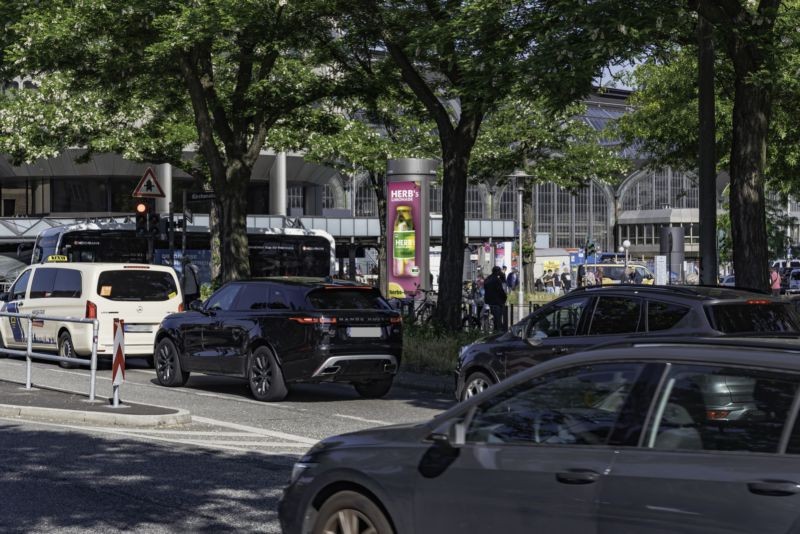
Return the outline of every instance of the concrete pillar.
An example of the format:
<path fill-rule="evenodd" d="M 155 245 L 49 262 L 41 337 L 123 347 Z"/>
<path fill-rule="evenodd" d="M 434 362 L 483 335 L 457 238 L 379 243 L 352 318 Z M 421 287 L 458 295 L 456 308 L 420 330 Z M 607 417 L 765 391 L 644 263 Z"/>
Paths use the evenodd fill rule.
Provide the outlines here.
<path fill-rule="evenodd" d="M 269 177 L 269 215 L 281 215 L 285 216 L 287 213 L 287 186 L 286 163 L 286 152 L 280 152 L 277 155 Z"/>
<path fill-rule="evenodd" d="M 155 169 L 156 178 L 164 192 L 165 196 L 164 198 L 158 198 L 155 202 L 156 212 L 164 214 L 169 212 L 169 203 L 172 202 L 172 168 L 170 164 L 158 164 Z"/>
<path fill-rule="evenodd" d="M 323 187 L 316 185 L 309 185 L 304 188 L 304 211 L 305 215 L 321 215 L 322 213 Z"/>

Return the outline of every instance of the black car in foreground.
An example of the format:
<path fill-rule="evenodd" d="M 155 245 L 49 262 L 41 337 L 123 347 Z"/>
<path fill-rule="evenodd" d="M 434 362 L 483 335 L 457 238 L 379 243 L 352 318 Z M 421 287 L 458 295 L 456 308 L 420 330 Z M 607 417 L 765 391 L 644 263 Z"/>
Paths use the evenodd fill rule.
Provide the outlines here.
<path fill-rule="evenodd" d="M 668 335 L 680 337 L 714 336 L 746 334 L 800 333 L 800 318 L 795 307 L 783 298 L 729 287 L 618 285 L 578 289 L 540 308 L 518 323 L 507 333 L 491 336 L 462 348 L 456 368 L 456 396 L 460 400 L 476 394 L 511 375 L 547 360 L 597 345 L 626 339 Z"/>
<path fill-rule="evenodd" d="M 300 382 L 344 382 L 353 384 L 360 395 L 369 398 L 381 397 L 388 393 L 399 366 L 402 350 L 401 318 L 373 287 L 346 282 L 304 278 L 269 278 L 231 282 L 221 287 L 204 304 L 197 301 L 190 304 L 190 311 L 171 315 L 164 319 L 156 336 L 154 357 L 158 382 L 166 386 L 184 386 L 192 371 L 246 378 L 252 393 L 257 400 L 276 401 L 285 398 L 288 384 Z"/>
<path fill-rule="evenodd" d="M 439 534 L 445 532 L 646 534 L 771 533 L 795 532 L 800 521 L 800 345 L 797 341 L 720 338 L 681 340 L 657 338 L 597 349 L 554 359 L 518 374 L 425 423 L 379 428 L 328 438 L 317 444 L 296 464 L 278 509 L 285 534 L 334 532 Z"/>

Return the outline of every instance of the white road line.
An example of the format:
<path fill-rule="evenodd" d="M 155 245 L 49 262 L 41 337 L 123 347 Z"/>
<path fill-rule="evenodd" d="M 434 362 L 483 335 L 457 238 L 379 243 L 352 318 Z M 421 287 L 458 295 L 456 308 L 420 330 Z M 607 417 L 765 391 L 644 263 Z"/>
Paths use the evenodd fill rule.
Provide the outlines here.
<path fill-rule="evenodd" d="M 218 426 L 264 436 L 271 437 L 312 445 L 316 444 L 319 440 L 302 436 L 273 431 L 241 424 L 207 418 L 193 415 L 192 420 L 199 423 Z"/>
<path fill-rule="evenodd" d="M 276 442 L 241 441 L 208 440 L 181 440 L 182 443 L 203 445 L 201 444 L 217 444 L 231 446 L 246 446 L 269 447 L 284 447 L 295 448 L 300 447 L 307 449 L 309 445 L 305 444 L 296 443 Z"/>
<path fill-rule="evenodd" d="M 146 435 L 150 434 L 163 435 L 192 436 L 208 436 L 231 437 L 245 437 L 252 436 L 252 433 L 242 432 L 226 432 L 222 431 L 218 432 L 210 431 L 175 430 L 142 429 L 136 428 L 129 428 L 129 432 L 139 434 Z M 101 431 L 116 431 L 121 429 L 114 427 L 92 427 L 93 429 Z"/>
<path fill-rule="evenodd" d="M 394 423 L 377 420 L 368 419 L 356 416 L 347 415 L 343 414 L 334 414 L 332 416 L 347 419 L 354 420 L 367 423 L 381 425 L 389 425 Z"/>

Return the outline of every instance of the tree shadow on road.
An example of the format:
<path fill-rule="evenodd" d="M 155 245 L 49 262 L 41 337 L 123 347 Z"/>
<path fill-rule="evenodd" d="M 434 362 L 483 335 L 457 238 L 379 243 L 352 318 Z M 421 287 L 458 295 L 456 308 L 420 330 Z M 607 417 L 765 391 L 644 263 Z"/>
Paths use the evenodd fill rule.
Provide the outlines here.
<path fill-rule="evenodd" d="M 73 432 L 24 428 L 19 424 L 0 421 L 0 447 L 3 457 L 0 472 L 0 500 L 3 512 L 0 516 L 0 532 L 85 531 L 211 532 L 232 531 L 278 532 L 277 507 L 281 489 L 286 484 L 294 457 L 278 455 L 269 457 L 255 453 L 226 453 L 188 447 L 170 448 L 162 444 Z"/>

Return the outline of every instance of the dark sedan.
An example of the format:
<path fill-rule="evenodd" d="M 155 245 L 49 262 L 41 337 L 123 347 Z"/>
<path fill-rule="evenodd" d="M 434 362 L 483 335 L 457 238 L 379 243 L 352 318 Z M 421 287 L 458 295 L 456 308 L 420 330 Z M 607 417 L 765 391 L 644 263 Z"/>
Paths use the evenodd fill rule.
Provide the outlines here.
<path fill-rule="evenodd" d="M 549 361 L 521 373 L 423 424 L 381 428 L 328 438 L 316 445 L 296 464 L 278 511 L 285 534 L 343 532 L 387 534 L 398 533 L 488 532 L 508 534 L 533 532 L 646 534 L 771 533 L 795 532 L 800 521 L 800 345 L 795 341 L 716 338 L 684 341 L 665 338 L 588 351 Z M 719 419 L 720 397 L 719 384 L 738 384 L 733 401 L 751 406 L 748 417 Z"/>
<path fill-rule="evenodd" d="M 257 400 L 276 401 L 285 398 L 288 384 L 300 382 L 343 382 L 353 384 L 360 395 L 369 398 L 381 397 L 388 393 L 400 363 L 402 348 L 401 319 L 375 288 L 347 282 L 302 278 L 275 278 L 232 282 L 223 286 L 203 304 L 198 301 L 192 303 L 188 312 L 171 315 L 164 319 L 157 334 L 154 355 L 158 382 L 166 386 L 180 386 L 186 383 L 191 372 L 226 375 L 247 379 L 252 394 Z"/>
<path fill-rule="evenodd" d="M 740 334 L 800 333 L 800 318 L 792 305 L 781 297 L 724 287 L 619 285 L 575 290 L 537 310 L 513 327 L 510 332 L 489 337 L 462 348 L 456 371 L 456 392 L 458 400 L 467 398 L 520 371 L 550 359 L 593 346 L 622 340 L 631 337 L 639 338 L 666 335 L 683 337 Z"/>

